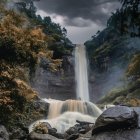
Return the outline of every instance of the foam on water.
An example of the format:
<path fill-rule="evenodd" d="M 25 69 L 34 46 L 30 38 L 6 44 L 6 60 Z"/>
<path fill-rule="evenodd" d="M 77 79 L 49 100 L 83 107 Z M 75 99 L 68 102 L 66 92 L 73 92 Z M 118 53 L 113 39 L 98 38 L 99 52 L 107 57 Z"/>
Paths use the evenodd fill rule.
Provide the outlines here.
<path fill-rule="evenodd" d="M 96 105 L 90 102 L 87 102 L 79 100 L 71 100 L 63 101 L 48 99 L 50 100 L 44 99 L 42 99 L 46 102 L 50 104 L 48 116 L 46 119 L 37 121 L 34 123 L 29 127 L 29 131 L 31 132 L 35 126 L 36 126 L 41 122 L 47 122 L 54 128 L 56 128 L 59 133 L 63 133 L 68 129 L 76 124 L 76 120 L 87 122 L 89 122 L 94 123 L 96 119 L 102 112 Z"/>

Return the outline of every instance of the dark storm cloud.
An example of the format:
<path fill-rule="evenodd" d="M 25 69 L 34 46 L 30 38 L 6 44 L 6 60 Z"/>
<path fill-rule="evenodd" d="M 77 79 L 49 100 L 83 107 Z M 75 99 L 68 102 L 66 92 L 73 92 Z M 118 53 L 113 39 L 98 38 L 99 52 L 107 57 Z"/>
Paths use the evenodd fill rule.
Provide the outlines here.
<path fill-rule="evenodd" d="M 79 26 L 89 26 L 91 23 L 91 21 L 96 23 L 99 24 L 106 24 L 106 20 L 107 20 L 111 12 L 118 8 L 119 7 L 119 3 L 118 0 L 39 0 L 41 1 L 37 3 L 37 7 L 42 10 L 43 10 L 48 13 L 53 14 L 55 14 L 63 16 L 65 20 L 64 21 L 66 25 Z"/>

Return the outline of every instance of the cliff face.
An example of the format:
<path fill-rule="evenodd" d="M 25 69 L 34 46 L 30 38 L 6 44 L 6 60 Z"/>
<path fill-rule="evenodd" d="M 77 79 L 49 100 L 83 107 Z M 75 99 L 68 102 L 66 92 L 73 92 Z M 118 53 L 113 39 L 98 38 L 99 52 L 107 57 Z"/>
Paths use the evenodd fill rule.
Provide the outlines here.
<path fill-rule="evenodd" d="M 58 71 L 53 73 L 50 71 L 49 71 L 43 67 L 43 60 L 41 60 L 39 65 L 36 68 L 35 72 L 32 77 L 32 81 L 31 83 L 32 87 L 38 91 L 41 98 L 49 98 L 63 100 L 71 99 L 75 99 L 76 95 L 75 78 L 74 69 L 74 65 L 73 56 L 64 56 L 62 66 L 63 66 L 63 70 L 61 69 Z"/>
<path fill-rule="evenodd" d="M 140 72 L 140 61 L 139 57 L 140 51 L 140 24 L 139 16 L 140 18 L 140 8 L 139 10 L 140 2 L 138 1 L 124 1 L 126 0 L 122 1 L 121 0 L 122 6 L 113 13 L 110 17 L 107 22 L 107 27 L 102 31 L 97 31 L 96 35 L 92 36 L 92 39 L 86 42 L 87 50 L 89 58 L 91 71 L 90 76 L 94 75 L 91 85 L 92 87 L 94 86 L 97 88 L 90 88 L 93 89 L 90 93 L 95 93 L 99 98 L 101 95 L 108 94 L 109 90 L 113 90 L 113 92 L 110 91 L 110 94 L 102 100 L 102 104 L 106 100 L 107 100 L 106 104 L 110 103 L 123 104 L 128 104 L 132 105 L 132 99 L 134 104 L 138 104 L 140 98 L 135 96 L 135 93 L 131 93 L 131 90 L 128 90 L 132 87 L 129 85 L 134 85 L 136 86 L 139 94 L 139 88 L 136 83 L 139 81 L 140 75 L 139 70 Z M 109 96 L 114 96 L 113 101 L 108 101 Z M 129 94 L 134 95 L 134 96 L 130 98 Z M 116 89 L 114 93 L 114 88 Z M 125 97 L 127 100 L 126 102 Z"/>
<path fill-rule="evenodd" d="M 119 36 L 115 31 L 110 29 L 111 28 L 106 28 L 108 29 L 103 30 L 99 35 L 91 40 L 86 42 L 85 44 L 87 48 L 87 50 L 89 61 L 90 70 L 89 75 L 89 80 L 90 94 L 91 98 L 94 102 L 98 102 L 98 100 L 104 96 L 112 90 L 116 89 L 120 91 L 121 89 L 124 90 L 128 90 L 129 85 L 127 84 L 133 81 L 129 80 L 132 78 L 126 76 L 127 71 L 128 69 L 128 65 L 130 65 L 131 61 L 131 60 L 135 55 L 139 53 L 140 38 L 138 37 L 134 37 L 134 38 L 127 36 Z M 125 94 L 119 95 L 119 93 L 117 97 L 116 95 L 114 99 L 114 102 L 110 100 L 109 102 L 106 102 L 107 104 L 110 103 L 115 103 L 115 98 L 119 98 L 116 100 L 116 104 L 124 104 L 130 101 L 130 103 L 132 98 L 127 100 L 127 101 L 123 99 L 127 97 L 123 95 Z M 105 103 L 106 98 L 106 101 L 110 94 L 109 95 L 101 101 Z M 133 82 L 133 83 L 137 81 L 136 78 Z M 124 97 L 122 100 L 122 96 Z M 112 95 L 113 97 L 113 92 Z M 140 98 L 135 98 L 138 99 Z"/>
<path fill-rule="evenodd" d="M 113 68 L 109 71 L 108 72 L 100 73 L 94 71 L 90 71 L 90 74 L 88 75 L 91 75 L 89 79 L 89 83 L 90 95 L 91 99 L 93 102 L 97 103 L 99 99 L 108 93 L 108 92 L 114 88 L 122 86 L 124 86 L 125 82 L 125 81 L 122 80 L 125 72 L 125 69 L 121 69 L 116 67 L 116 68 L 117 69 Z"/>

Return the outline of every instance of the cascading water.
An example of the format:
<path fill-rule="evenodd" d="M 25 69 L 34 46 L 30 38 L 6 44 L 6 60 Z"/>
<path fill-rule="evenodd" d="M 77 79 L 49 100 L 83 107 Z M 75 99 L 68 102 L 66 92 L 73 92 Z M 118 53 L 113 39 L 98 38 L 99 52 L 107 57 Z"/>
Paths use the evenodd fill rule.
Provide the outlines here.
<path fill-rule="evenodd" d="M 76 91 L 77 95 L 77 98 L 82 100 L 89 101 L 89 94 L 88 79 L 87 63 L 86 51 L 85 50 L 85 46 L 83 45 L 76 45 L 75 52 L 75 76 L 77 87 Z"/>
<path fill-rule="evenodd" d="M 63 133 L 68 129 L 73 126 L 78 122 L 75 121 L 79 120 L 80 121 L 94 123 L 96 119 L 102 112 L 96 105 L 90 102 L 86 102 L 79 100 L 70 100 L 62 101 L 50 99 L 44 99 L 42 100 L 50 104 L 49 111 L 47 119 L 44 120 L 40 120 L 32 124 L 29 128 L 29 132 L 31 132 L 34 126 L 36 126 L 42 122 L 48 122 L 52 127 L 57 129 L 57 132 L 62 133 Z"/>
<path fill-rule="evenodd" d="M 47 119 L 43 120 L 40 120 L 34 123 L 29 127 L 29 131 L 31 132 L 34 126 L 38 125 L 41 122 L 48 122 L 52 127 L 57 129 L 57 132 L 62 133 L 64 133 L 66 130 L 75 125 L 77 120 L 82 121 L 94 123 L 96 119 L 102 112 L 96 105 L 90 102 L 89 101 L 88 79 L 87 64 L 87 63 L 85 47 L 84 45 L 76 45 L 75 52 L 75 71 L 77 87 L 77 99 L 82 99 L 80 100 L 70 100 L 62 101 L 50 99 L 41 99 L 44 101 L 50 104 L 49 106 L 49 110 L 48 114 Z"/>
<path fill-rule="evenodd" d="M 96 105 L 90 102 L 86 102 L 79 100 L 68 100 L 64 101 L 49 99 L 50 100 L 46 99 L 43 99 L 45 102 L 50 103 L 49 111 L 48 115 L 48 119 L 52 119 L 57 117 L 66 112 L 78 112 L 83 114 L 90 115 L 96 117 L 98 117 L 100 115 L 101 111 Z"/>

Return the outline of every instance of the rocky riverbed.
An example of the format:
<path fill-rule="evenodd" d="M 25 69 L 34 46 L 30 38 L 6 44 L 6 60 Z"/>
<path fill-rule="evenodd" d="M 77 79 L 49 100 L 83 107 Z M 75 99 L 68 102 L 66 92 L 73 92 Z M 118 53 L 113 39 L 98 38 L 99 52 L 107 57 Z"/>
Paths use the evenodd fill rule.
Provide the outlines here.
<path fill-rule="evenodd" d="M 132 108 L 124 106 L 116 106 L 107 109 L 98 117 L 95 123 L 95 124 L 88 122 L 82 122 L 77 120 L 77 124 L 74 126 L 70 128 L 64 133 L 62 134 L 57 132 L 59 131 L 54 128 L 52 128 L 50 124 L 46 122 L 42 123 L 41 123 L 35 127 L 34 128 L 32 132 L 28 133 L 24 139 L 31 140 L 127 140 L 139 140 L 140 138 L 140 108 L 138 107 Z M 10 132 L 7 132 L 6 128 L 4 126 L 0 125 L 0 139 L 3 140 L 9 140 L 9 138 Z"/>

